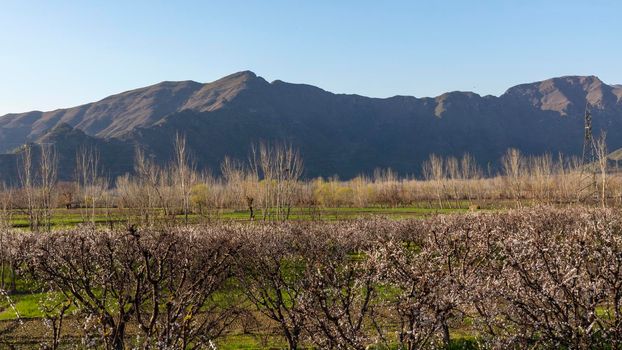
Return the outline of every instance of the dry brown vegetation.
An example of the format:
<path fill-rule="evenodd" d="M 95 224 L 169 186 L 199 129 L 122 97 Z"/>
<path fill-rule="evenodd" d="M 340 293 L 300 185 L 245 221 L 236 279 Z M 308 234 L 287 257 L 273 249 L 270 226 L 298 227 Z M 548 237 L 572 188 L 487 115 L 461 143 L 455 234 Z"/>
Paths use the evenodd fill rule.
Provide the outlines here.
<path fill-rule="evenodd" d="M 107 230 L 83 227 L 74 230 L 42 233 L 26 233 L 4 228 L 2 256 L 38 289 L 54 296 L 44 310 L 50 329 L 46 345 L 53 348 L 62 343 L 62 320 L 69 318 L 82 322 L 82 344 L 106 348 L 183 349 L 207 347 L 237 327 L 236 319 L 252 320 L 254 313 L 261 313 L 293 350 L 308 345 L 324 349 L 362 349 L 394 345 L 404 349 L 435 348 L 451 343 L 457 331 L 471 336 L 483 348 L 619 348 L 622 336 L 622 216 L 616 211 L 603 209 L 538 207 L 498 213 L 439 216 L 422 220 L 395 221 L 380 219 L 335 222 L 215 223 L 201 226 Z"/>
<path fill-rule="evenodd" d="M 175 158 L 167 165 L 158 164 L 138 150 L 135 162 L 135 172 L 112 180 L 105 177 L 105 170 L 100 167 L 96 150 L 83 148 L 78 151 L 75 182 L 58 182 L 56 175 L 56 155 L 52 147 L 43 147 L 40 155 L 35 162 L 28 147 L 20 159 L 20 186 L 0 186 L 1 210 L 5 219 L 17 213 L 26 216 L 31 231 L 50 230 L 56 208 L 79 208 L 83 222 L 95 223 L 97 218 L 103 216 L 113 221 L 113 210 L 125 223 L 143 225 L 188 223 L 191 214 L 194 222 L 217 219 L 225 210 L 245 210 L 250 220 L 288 220 L 296 210 L 312 217 L 322 208 L 356 207 L 401 207 L 412 206 L 443 209 L 489 207 L 499 203 L 506 207 L 542 204 L 549 205 L 586 204 L 607 207 L 622 206 L 622 180 L 617 169 L 607 158 L 605 148 L 600 152 L 596 163 L 583 166 L 577 158 L 551 155 L 524 156 L 517 150 L 511 149 L 500 159 L 501 168 L 496 171 L 490 168 L 484 171 L 468 153 L 460 157 L 443 157 L 432 154 L 422 166 L 422 178 L 400 177 L 389 169 L 375 171 L 372 176 L 361 176 L 345 181 L 334 178 L 302 179 L 303 162 L 297 151 L 290 146 L 279 144 L 260 144 L 252 148 L 248 162 L 225 158 L 219 170 L 220 176 L 198 172 L 186 149 L 184 136 L 177 136 L 175 144 Z"/>

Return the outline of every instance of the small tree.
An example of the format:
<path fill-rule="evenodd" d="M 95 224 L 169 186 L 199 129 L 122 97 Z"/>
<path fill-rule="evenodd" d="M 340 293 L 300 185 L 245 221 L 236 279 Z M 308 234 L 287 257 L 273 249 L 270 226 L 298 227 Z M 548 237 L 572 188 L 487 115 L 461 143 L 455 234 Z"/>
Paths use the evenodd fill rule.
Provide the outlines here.
<path fill-rule="evenodd" d="M 337 225 L 333 227 L 318 227 L 305 236 L 305 244 L 301 245 L 301 251 L 305 252 L 304 257 L 308 275 L 305 302 L 308 322 L 306 328 L 312 342 L 322 349 L 351 349 L 362 350 L 379 337 L 384 340 L 383 330 L 378 323 L 378 299 L 380 292 L 376 267 L 370 260 L 365 258 L 365 246 L 371 241 L 366 239 L 372 231 L 364 227 L 353 225 Z"/>
<path fill-rule="evenodd" d="M 237 269 L 243 291 L 248 298 L 256 307 L 257 311 L 276 322 L 281 333 L 288 343 L 288 349 L 293 350 L 298 349 L 302 334 L 307 321 L 307 314 L 304 306 L 306 266 L 298 249 L 300 238 L 306 235 L 304 228 L 298 225 L 270 227 L 262 226 L 251 230 L 241 229 L 245 232 L 244 239 L 251 243 L 246 245 L 246 249 L 237 263 Z"/>

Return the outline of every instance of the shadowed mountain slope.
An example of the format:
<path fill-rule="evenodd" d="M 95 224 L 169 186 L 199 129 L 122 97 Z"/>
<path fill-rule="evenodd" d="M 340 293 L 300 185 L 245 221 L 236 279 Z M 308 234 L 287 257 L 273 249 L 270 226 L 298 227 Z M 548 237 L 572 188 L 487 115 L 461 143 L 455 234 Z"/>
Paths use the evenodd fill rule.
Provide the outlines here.
<path fill-rule="evenodd" d="M 584 111 L 587 103 L 591 106 L 596 134 L 602 129 L 607 129 L 610 149 L 622 148 L 622 86 L 608 85 L 593 76 L 568 76 L 512 87 L 502 96 L 480 96 L 471 92 L 450 92 L 434 98 L 399 96 L 383 99 L 331 93 L 310 85 L 286 83 L 278 80 L 270 83 L 250 72 L 240 72 L 207 84 L 192 82 L 166 82 L 108 97 L 100 101 L 73 108 L 47 112 L 33 112 L 0 116 L 0 150 L 7 152 L 27 142 L 56 143 L 65 160 L 63 166 L 70 169 L 70 156 L 80 144 L 89 141 L 101 149 L 103 162 L 112 177 L 130 171 L 135 146 L 143 148 L 163 163 L 171 159 L 173 140 L 176 133 L 185 134 L 198 167 L 216 169 L 225 155 L 246 159 L 250 145 L 263 140 L 289 142 L 300 149 L 305 161 L 306 176 L 330 176 L 336 174 L 344 178 L 371 172 L 377 167 L 390 167 L 403 174 L 419 172 L 421 163 L 431 153 L 459 156 L 465 152 L 473 154 L 482 165 L 495 164 L 508 147 L 517 147 L 527 154 L 553 153 L 578 154 L 581 150 Z"/>
<path fill-rule="evenodd" d="M 189 109 L 199 112 L 206 112 L 220 108 L 247 86 L 248 82 L 260 80 L 252 72 L 240 72 L 209 84 L 203 84 L 192 81 L 172 82 L 164 82 L 147 87 L 129 91 L 108 97 L 100 101 L 68 109 L 61 109 L 49 112 L 32 112 L 21 114 L 11 114 L 0 117 L 0 130 L 10 130 L 18 133 L 19 137 L 34 140 L 58 124 L 66 124 L 84 131 L 88 135 L 105 138 L 118 137 L 137 127 L 149 127 L 161 120 L 164 116 L 184 110 Z M 24 143 L 19 140 L 17 135 L 11 141 L 15 143 Z M 4 144 L 3 134 L 0 134 L 0 147 Z"/>

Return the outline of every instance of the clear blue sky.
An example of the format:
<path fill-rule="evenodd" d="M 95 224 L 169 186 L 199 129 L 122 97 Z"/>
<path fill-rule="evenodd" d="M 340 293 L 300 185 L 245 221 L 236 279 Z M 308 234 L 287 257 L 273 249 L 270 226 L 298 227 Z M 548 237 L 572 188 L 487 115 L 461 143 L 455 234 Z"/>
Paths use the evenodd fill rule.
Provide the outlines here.
<path fill-rule="evenodd" d="M 512 85 L 563 75 L 597 75 L 607 83 L 622 83 L 622 0 L 496 0 L 414 1 L 312 0 L 304 1 L 236 0 L 210 1 L 58 0 L 54 1 L 0 0 L 0 114 L 68 107 L 100 99 L 111 94 L 167 80 L 192 80 L 207 82 L 240 70 L 252 70 L 270 81 L 277 79 L 313 84 L 330 91 L 381 97 L 396 95 L 434 96 L 450 90 L 470 90 L 478 93 L 499 95 Z"/>

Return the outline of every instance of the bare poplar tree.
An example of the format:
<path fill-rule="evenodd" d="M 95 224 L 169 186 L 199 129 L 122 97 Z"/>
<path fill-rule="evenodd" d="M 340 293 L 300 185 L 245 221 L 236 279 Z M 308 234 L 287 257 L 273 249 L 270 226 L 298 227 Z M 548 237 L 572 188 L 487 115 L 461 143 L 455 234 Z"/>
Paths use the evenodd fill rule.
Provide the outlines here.
<path fill-rule="evenodd" d="M 10 227 L 11 225 L 12 216 L 13 212 L 12 212 L 14 204 L 13 203 L 13 195 L 14 190 L 3 182 L 0 182 L 0 227 Z"/>
<path fill-rule="evenodd" d="M 186 137 L 178 133 L 175 138 L 173 174 L 173 181 L 176 185 L 177 190 L 181 198 L 181 207 L 185 224 L 188 224 L 188 217 L 190 210 L 190 202 L 192 186 L 196 183 L 196 173 L 188 154 L 186 142 Z"/>
<path fill-rule="evenodd" d="M 524 159 L 519 150 L 513 148 L 509 148 L 501 160 L 504 175 L 508 181 L 514 198 L 520 206 L 519 201 L 522 195 L 521 178 L 524 168 Z"/>
<path fill-rule="evenodd" d="M 231 194 L 233 198 L 230 199 L 235 202 L 234 206 L 243 203 L 249 211 L 250 215 L 249 219 L 252 220 L 255 218 L 255 209 L 257 193 L 258 179 L 255 171 L 244 166 L 243 162 L 226 157 L 225 157 L 220 167 L 221 173 L 226 183 L 227 192 Z"/>
<path fill-rule="evenodd" d="M 445 160 L 445 165 L 447 177 L 449 178 L 452 189 L 452 194 L 453 198 L 456 203 L 456 207 L 459 207 L 459 192 L 458 183 L 461 178 L 460 164 L 457 158 L 452 156 L 448 156 Z"/>
<path fill-rule="evenodd" d="M 425 179 L 432 182 L 434 184 L 439 207 L 441 210 L 443 207 L 443 198 L 444 188 L 445 170 L 443 158 L 435 154 L 430 154 L 429 159 L 425 161 L 422 166 L 422 172 Z"/>
<path fill-rule="evenodd" d="M 114 195 L 110 189 L 110 180 L 106 177 L 102 177 L 98 182 L 99 186 L 98 187 L 101 191 L 100 197 L 104 211 L 105 211 L 105 216 L 107 220 L 109 228 L 112 229 L 114 220 L 113 221 L 112 209 L 115 205 Z"/>
<path fill-rule="evenodd" d="M 467 180 L 480 178 L 482 176 L 482 172 L 477 163 L 474 157 L 469 153 L 464 153 L 460 161 L 461 165 L 461 170 L 462 178 Z"/>
<path fill-rule="evenodd" d="M 378 188 L 377 195 L 377 200 L 383 204 L 385 203 L 393 207 L 397 205 L 400 198 L 400 183 L 396 173 L 392 169 L 388 168 L 389 169 L 374 169 L 374 182 Z M 353 195 L 348 191 L 346 193 L 348 197 Z"/>
<path fill-rule="evenodd" d="M 260 143 L 258 149 L 254 146 L 252 147 L 250 160 L 253 171 L 260 175 L 264 185 L 262 202 L 264 219 L 273 216 L 278 220 L 287 220 L 291 212 L 291 209 L 295 202 L 298 187 L 299 187 L 298 181 L 302 175 L 303 167 L 302 159 L 298 151 L 294 149 L 292 145 Z"/>
<path fill-rule="evenodd" d="M 39 175 L 40 181 L 40 205 L 42 213 L 41 215 L 43 223 L 48 231 L 51 229 L 52 214 L 53 206 L 53 194 L 57 180 L 58 156 L 54 145 L 48 144 L 41 144 L 40 149 Z"/>
<path fill-rule="evenodd" d="M 155 222 L 153 216 L 157 207 L 162 207 L 165 216 L 169 216 L 170 210 L 168 201 L 164 197 L 163 189 L 161 185 L 164 180 L 161 180 L 164 176 L 162 169 L 146 157 L 143 150 L 137 148 L 135 152 L 135 160 L 134 169 L 137 177 L 138 185 L 138 191 L 144 200 L 140 202 L 139 211 L 145 223 L 151 224 Z"/>
<path fill-rule="evenodd" d="M 600 184 L 599 189 L 601 201 L 601 206 L 604 208 L 607 204 L 606 200 L 607 194 L 606 190 L 607 188 L 607 181 L 608 159 L 608 154 L 606 140 L 606 133 L 602 132 L 600 136 L 594 141 L 594 145 L 595 149 L 596 159 L 600 175 Z"/>
<path fill-rule="evenodd" d="M 544 203 L 549 203 L 550 201 L 551 191 L 553 186 L 550 182 L 553 171 L 553 162 L 552 157 L 548 152 L 542 155 L 529 158 L 529 165 L 530 177 L 533 182 L 532 189 L 533 187 L 533 192 L 532 196 L 534 199 Z"/>
<path fill-rule="evenodd" d="M 0 289 L 4 290 L 6 286 L 5 284 L 6 270 L 8 262 L 4 253 L 6 251 L 5 240 L 7 239 L 6 234 L 10 229 L 12 225 L 13 193 L 13 189 L 7 186 L 3 183 L 0 183 Z"/>
<path fill-rule="evenodd" d="M 35 232 L 39 230 L 40 220 L 38 215 L 35 176 L 35 171 L 33 168 L 33 162 L 32 145 L 27 143 L 24 147 L 18 159 L 18 173 L 22 190 L 24 195 L 26 213 L 28 217 L 29 224 L 31 231 Z"/>
<path fill-rule="evenodd" d="M 100 179 L 99 152 L 95 149 L 84 146 L 79 148 L 76 154 L 76 174 L 75 176 L 82 193 L 83 219 L 85 221 L 90 217 L 90 223 L 95 224 L 97 202 L 102 191 L 102 186 Z"/>
<path fill-rule="evenodd" d="M 460 161 L 461 165 L 461 178 L 467 181 L 466 188 L 467 193 L 466 194 L 469 201 L 473 199 L 473 189 L 475 190 L 475 194 L 479 196 L 482 191 L 480 188 L 474 187 L 479 183 L 478 181 L 482 175 L 482 171 L 479 167 L 476 161 L 472 155 L 468 153 L 464 153 Z"/>

